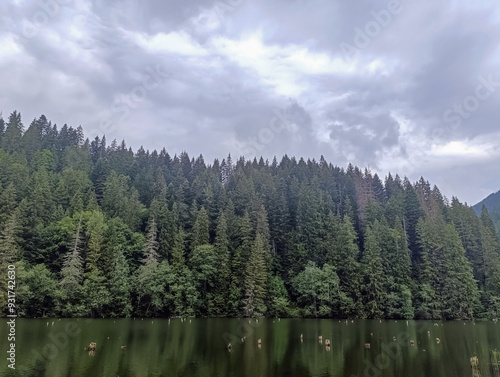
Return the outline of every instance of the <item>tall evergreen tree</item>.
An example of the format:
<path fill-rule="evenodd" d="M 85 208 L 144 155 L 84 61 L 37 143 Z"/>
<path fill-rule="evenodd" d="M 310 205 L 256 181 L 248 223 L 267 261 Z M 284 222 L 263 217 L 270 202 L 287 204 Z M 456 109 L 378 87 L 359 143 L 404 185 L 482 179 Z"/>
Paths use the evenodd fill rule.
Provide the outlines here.
<path fill-rule="evenodd" d="M 102 314 L 105 307 L 111 299 L 108 288 L 105 283 L 106 279 L 102 269 L 102 249 L 104 245 L 104 235 L 106 231 L 106 227 L 103 214 L 98 211 L 94 211 L 89 219 L 87 223 L 87 236 L 88 240 L 86 258 L 86 271 L 84 277 L 83 291 L 86 298 L 86 309 L 91 313 L 92 317 Z"/>
<path fill-rule="evenodd" d="M 497 318 L 500 314 L 500 242 L 495 231 L 495 226 L 486 207 L 483 205 L 480 218 L 480 234 L 482 242 L 482 246 L 484 251 L 485 273 L 485 283 L 483 301 L 486 311 L 486 315 L 491 318 Z"/>
<path fill-rule="evenodd" d="M 144 248 L 144 256 L 143 263 L 146 265 L 151 264 L 158 263 L 159 259 L 158 250 L 159 247 L 157 239 L 158 233 L 155 218 L 151 217 L 148 224 L 148 230 L 145 247 Z"/>
<path fill-rule="evenodd" d="M 419 256 L 418 249 L 419 246 L 416 228 L 419 220 L 424 214 L 414 188 L 406 177 L 403 184 L 404 190 L 404 210 L 403 225 L 408 237 L 408 246 L 412 253 L 412 260 L 418 260 Z"/>
<path fill-rule="evenodd" d="M 82 287 L 84 271 L 84 262 L 82 257 L 84 232 L 82 221 L 82 216 L 80 216 L 68 253 L 65 257 L 61 271 L 61 276 L 60 285 L 61 291 L 60 304 L 60 310 L 63 315 L 72 316 L 79 316 L 86 312 L 79 299 L 82 295 Z"/>
<path fill-rule="evenodd" d="M 365 234 L 365 246 L 361 262 L 361 268 L 362 278 L 361 289 L 363 297 L 365 312 L 368 318 L 382 318 L 385 308 L 385 293 L 387 289 L 383 268 L 380 245 L 371 226 L 367 226 Z M 380 227 L 377 221 L 373 227 L 376 229 Z"/>
<path fill-rule="evenodd" d="M 209 221 L 208 214 L 203 206 L 198 213 L 195 221 L 193 226 L 191 246 L 191 250 L 193 250 L 197 247 L 203 245 L 209 244 Z"/>
<path fill-rule="evenodd" d="M 5 122 L 2 116 L 2 114 L 0 111 L 0 146 L 2 146 L 2 140 L 5 130 Z"/>
<path fill-rule="evenodd" d="M 171 291 L 173 299 L 173 307 L 171 310 L 174 315 L 179 316 L 191 316 L 195 315 L 197 308 L 201 306 L 199 299 L 199 293 L 193 273 L 186 265 L 184 254 L 185 248 L 185 238 L 184 233 L 180 228 L 175 237 L 174 248 L 172 252 L 172 264 L 175 276 L 174 282 L 171 286 Z"/>
<path fill-rule="evenodd" d="M 21 121 L 21 114 L 15 110 L 14 112 L 10 114 L 6 127 L 5 131 L 2 136 L 2 141 L 1 148 L 9 153 L 18 152 L 21 150 L 21 140 L 24 129 L 23 125 Z"/>
<path fill-rule="evenodd" d="M 362 311 L 360 299 L 361 294 L 360 289 L 361 280 L 360 271 L 360 266 L 358 261 L 359 249 L 357 242 L 357 237 L 349 216 L 345 215 L 343 220 L 339 227 L 338 232 L 330 246 L 330 256 L 328 260 L 332 265 L 336 267 L 340 289 L 351 299 L 345 302 L 345 306 L 342 310 L 345 315 L 362 315 Z"/>
<path fill-rule="evenodd" d="M 244 286 L 245 290 L 244 307 L 244 314 L 248 317 L 258 317 L 264 315 L 267 310 L 266 302 L 268 290 L 267 291 L 268 276 L 268 272 L 266 264 L 267 254 L 264 236 L 260 232 L 256 236 L 249 259 L 246 265 Z"/>
<path fill-rule="evenodd" d="M 133 309 L 131 299 L 132 286 L 130 276 L 130 268 L 126 259 L 121 249 L 117 249 L 110 280 L 109 281 L 109 300 L 107 303 L 105 310 L 110 317 L 129 317 Z"/>
<path fill-rule="evenodd" d="M 228 301 L 231 269 L 231 264 L 229 252 L 229 241 L 227 233 L 227 225 L 225 215 L 222 210 L 219 216 L 216 232 L 215 245 L 215 251 L 218 261 L 218 276 L 215 284 L 214 303 L 214 307 L 211 312 L 215 315 L 227 315 L 227 308 L 226 306 Z"/>
<path fill-rule="evenodd" d="M 0 229 L 5 222 L 10 218 L 16 207 L 16 190 L 13 184 L 11 182 L 5 189 L 1 191 L 0 196 Z"/>

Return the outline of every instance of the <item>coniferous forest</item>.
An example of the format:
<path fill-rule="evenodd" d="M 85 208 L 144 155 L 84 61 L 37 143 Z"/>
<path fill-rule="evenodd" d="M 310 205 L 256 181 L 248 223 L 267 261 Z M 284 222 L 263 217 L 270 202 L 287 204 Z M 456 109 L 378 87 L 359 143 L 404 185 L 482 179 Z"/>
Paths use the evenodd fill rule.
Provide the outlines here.
<path fill-rule="evenodd" d="M 42 115 L 25 128 L 17 110 L 0 122 L 0 307 L 6 308 L 6 266 L 15 263 L 17 276 L 16 299 L 20 316 L 33 317 L 52 316 L 75 317 L 186 317 L 294 316 L 335 318 L 452 319 L 497 318 L 500 314 L 500 244 L 495 227 L 485 207 L 478 217 L 472 208 L 453 197 L 450 201 L 422 177 L 417 183 L 391 173 L 384 178 L 356 166 L 338 167 L 321 157 L 318 161 L 286 156 L 272 161 L 223 158 L 212 162 L 183 153 L 172 156 L 166 151 L 131 150 L 124 141 L 108 143 L 105 138 L 85 139 L 82 128 L 56 127 Z"/>

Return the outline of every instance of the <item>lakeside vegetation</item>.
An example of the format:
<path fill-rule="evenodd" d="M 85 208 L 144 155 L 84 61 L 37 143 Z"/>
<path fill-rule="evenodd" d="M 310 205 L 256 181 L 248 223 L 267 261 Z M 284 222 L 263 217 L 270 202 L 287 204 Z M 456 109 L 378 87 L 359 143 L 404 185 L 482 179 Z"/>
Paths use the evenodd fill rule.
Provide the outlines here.
<path fill-rule="evenodd" d="M 0 307 L 6 308 L 5 278 L 8 264 L 16 263 L 17 279 L 16 301 L 19 315 L 29 317 L 54 316 L 74 317 L 277 316 L 426 319 L 498 318 L 500 311 L 500 244 L 496 230 L 485 206 L 478 217 L 471 207 L 454 198 L 449 201 L 423 178 L 415 183 L 390 173 L 383 182 L 378 175 L 351 165 L 345 169 L 333 165 L 321 157 L 319 161 L 284 156 L 280 161 L 222 159 L 207 165 L 201 155 L 195 159 L 184 152 L 172 158 L 167 151 L 132 151 L 124 142 L 107 144 L 105 137 L 85 140 L 82 128 L 63 126 L 60 130 L 42 115 L 25 130 L 19 113 L 14 111 L 5 122 L 0 119 Z"/>

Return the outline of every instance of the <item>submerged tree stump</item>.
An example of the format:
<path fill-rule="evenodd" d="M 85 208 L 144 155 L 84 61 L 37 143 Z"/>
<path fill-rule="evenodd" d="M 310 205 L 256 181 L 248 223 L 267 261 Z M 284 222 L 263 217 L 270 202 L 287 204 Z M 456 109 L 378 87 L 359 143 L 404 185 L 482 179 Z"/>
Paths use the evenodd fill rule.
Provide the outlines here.
<path fill-rule="evenodd" d="M 474 356 L 470 358 L 470 363 L 473 377 L 480 377 L 479 366 L 479 361 L 477 356 Z"/>

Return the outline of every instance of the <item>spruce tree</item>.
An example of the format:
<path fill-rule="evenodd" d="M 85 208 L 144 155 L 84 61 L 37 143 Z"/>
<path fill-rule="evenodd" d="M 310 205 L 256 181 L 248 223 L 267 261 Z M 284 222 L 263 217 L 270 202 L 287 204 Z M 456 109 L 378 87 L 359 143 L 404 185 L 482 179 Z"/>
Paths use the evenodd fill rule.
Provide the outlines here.
<path fill-rule="evenodd" d="M 264 315 L 267 310 L 266 304 L 265 304 L 267 297 L 268 272 L 266 264 L 267 254 L 264 236 L 260 233 L 258 233 L 253 244 L 250 256 L 248 262 L 246 263 L 244 287 L 245 293 L 243 302 L 244 306 L 244 314 L 248 317 L 258 317 Z"/>
<path fill-rule="evenodd" d="M 5 122 L 2 116 L 2 114 L 0 111 L 0 146 L 2 146 L 2 140 L 5 130 Z"/>
<path fill-rule="evenodd" d="M 81 302 L 83 277 L 84 273 L 84 262 L 82 257 L 84 232 L 82 220 L 82 216 L 80 216 L 69 250 L 65 257 L 61 271 L 61 280 L 59 281 L 61 292 L 59 305 L 61 314 L 68 316 L 78 316 L 84 314 L 85 310 Z"/>
<path fill-rule="evenodd" d="M 154 217 L 151 217 L 148 223 L 148 229 L 146 241 L 144 248 L 144 256 L 143 263 L 145 266 L 157 264 L 159 260 L 158 250 L 159 246 L 157 239 L 158 233 L 156 222 Z"/>
<path fill-rule="evenodd" d="M 227 314 L 227 306 L 231 274 L 231 264 L 229 252 L 229 242 L 227 232 L 227 225 L 224 212 L 221 211 L 218 221 L 216 230 L 215 247 L 215 251 L 218 261 L 218 267 L 217 280 L 215 284 L 213 315 L 223 315 Z"/>
<path fill-rule="evenodd" d="M 21 150 L 21 140 L 24 129 L 23 125 L 21 121 L 21 114 L 16 111 L 10 114 L 6 127 L 5 131 L 2 136 L 2 141 L 1 148 L 9 153 L 18 152 Z"/>
<path fill-rule="evenodd" d="M 172 251 L 172 265 L 175 276 L 174 281 L 170 288 L 172 293 L 173 305 L 171 312 L 177 316 L 194 316 L 196 310 L 201 304 L 199 301 L 199 293 L 192 271 L 187 267 L 184 256 L 185 248 L 185 237 L 184 232 L 179 228 L 175 237 L 174 248 Z"/>
<path fill-rule="evenodd" d="M 420 203 L 414 188 L 407 178 L 405 177 L 403 185 L 404 189 L 404 208 L 403 227 L 408 236 L 408 246 L 412 254 L 412 261 L 418 261 L 419 257 L 419 246 L 416 228 L 419 220 L 424 214 Z"/>
<path fill-rule="evenodd" d="M 162 309 L 164 304 L 164 295 L 165 287 L 161 285 L 159 277 L 163 273 L 169 273 L 167 265 L 165 269 L 160 268 L 158 249 L 158 243 L 157 238 L 158 234 L 155 218 L 151 217 L 148 222 L 147 235 L 144 245 L 143 251 L 142 264 L 138 269 L 135 284 L 135 290 L 137 297 L 137 309 L 139 314 L 146 315 L 151 315 Z"/>
<path fill-rule="evenodd" d="M 361 280 L 360 271 L 360 266 L 358 260 L 359 250 L 356 233 L 352 224 L 349 216 L 345 215 L 339 229 L 339 232 L 334 244 L 330 246 L 333 249 L 331 253 L 332 254 L 331 261 L 336 268 L 339 279 L 339 284 L 340 288 L 350 299 L 351 305 L 346 306 L 343 310 L 345 315 L 353 316 L 354 315 L 362 315 L 362 311 L 360 298 L 361 294 L 360 289 Z M 349 304 L 349 300 L 345 303 Z"/>
<path fill-rule="evenodd" d="M 484 252 L 485 270 L 485 283 L 483 301 L 486 308 L 486 315 L 491 318 L 497 318 L 500 314 L 500 242 L 495 232 L 495 226 L 485 206 L 483 205 L 480 218 L 480 235 Z"/>
<path fill-rule="evenodd" d="M 360 267 L 362 276 L 361 291 L 363 296 L 364 310 L 368 318 L 382 318 L 385 309 L 385 305 L 387 285 L 385 279 L 386 275 L 384 273 L 381 255 L 381 248 L 374 231 L 371 226 L 367 226 L 365 233 L 365 245 Z M 378 230 L 379 225 L 377 220 L 373 227 Z"/>
<path fill-rule="evenodd" d="M 109 289 L 109 300 L 106 306 L 106 314 L 111 317 L 128 317 L 131 315 L 133 307 L 132 306 L 131 296 L 132 288 L 130 274 L 130 267 L 121 249 L 117 247 L 115 254 L 116 254 L 110 279 L 108 283 Z"/>
<path fill-rule="evenodd" d="M 10 218 L 16 207 L 16 190 L 13 184 L 11 182 L 5 189 L 1 191 L 0 196 L 0 229 L 5 222 Z"/>
<path fill-rule="evenodd" d="M 194 223 L 192 233 L 191 250 L 193 250 L 197 247 L 203 245 L 209 244 L 209 221 L 208 214 L 203 206 L 197 214 L 196 219 Z"/>
<path fill-rule="evenodd" d="M 19 245 L 20 221 L 20 214 L 19 210 L 14 210 L 10 215 L 6 222 L 1 226 L 0 231 L 0 256 L 2 264 L 12 264 L 20 258 L 21 254 L 21 250 Z"/>

